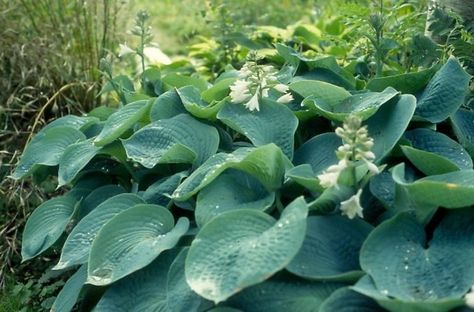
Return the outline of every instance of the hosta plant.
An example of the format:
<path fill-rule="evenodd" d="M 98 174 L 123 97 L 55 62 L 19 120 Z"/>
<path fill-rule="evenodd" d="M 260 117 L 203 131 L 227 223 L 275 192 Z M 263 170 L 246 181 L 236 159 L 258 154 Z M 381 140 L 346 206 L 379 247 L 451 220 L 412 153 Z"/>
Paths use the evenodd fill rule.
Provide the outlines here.
<path fill-rule="evenodd" d="M 474 112 L 463 106 L 470 78 L 456 59 L 450 58 L 444 66 L 408 74 L 375 78 L 363 85 L 331 57 L 306 58 L 287 46 L 278 45 L 273 58 L 253 58 L 240 70 L 229 68 L 211 84 L 199 78 L 147 69 L 140 79 L 142 86 L 137 92 L 131 80 L 123 76 L 112 84 L 123 104 L 118 108 L 100 107 L 83 116 L 64 116 L 47 125 L 29 143 L 12 178 L 21 179 L 32 176 L 38 181 L 55 175 L 62 194 L 43 203 L 32 213 L 23 232 L 22 253 L 24 261 L 45 253 L 60 252 L 59 260 L 53 268 L 71 276 L 56 299 L 52 311 L 70 311 L 75 306 L 85 311 L 448 311 L 464 306 L 474 282 L 474 174 L 472 158 L 474 150 Z"/>

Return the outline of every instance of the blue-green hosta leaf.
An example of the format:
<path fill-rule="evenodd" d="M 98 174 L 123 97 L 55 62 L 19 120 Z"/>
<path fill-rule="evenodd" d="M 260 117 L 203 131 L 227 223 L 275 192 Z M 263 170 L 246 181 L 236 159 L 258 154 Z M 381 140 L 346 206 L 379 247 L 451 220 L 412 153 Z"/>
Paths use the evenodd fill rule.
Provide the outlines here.
<path fill-rule="evenodd" d="M 108 285 L 148 265 L 163 251 L 173 248 L 189 228 L 189 220 L 183 217 L 179 219 L 175 227 L 173 216 L 170 211 L 161 206 L 148 204 L 139 204 L 116 215 L 100 229 L 91 247 L 88 264 L 88 283 L 95 285 Z"/>
<path fill-rule="evenodd" d="M 231 306 L 247 312 L 294 312 L 318 312 L 321 304 L 333 292 L 344 284 L 334 283 L 322 283 L 299 280 L 295 280 L 279 278 L 280 279 L 271 279 L 260 284 L 248 288 L 229 299 L 226 303 Z"/>
<path fill-rule="evenodd" d="M 83 265 L 70 277 L 61 290 L 56 298 L 50 311 L 53 312 L 69 312 L 74 308 L 83 286 L 85 284 L 87 277 L 87 265 Z"/>
<path fill-rule="evenodd" d="M 339 289 L 335 291 L 321 304 L 319 312 L 382 312 L 383 310 L 375 301 L 370 298 L 360 294 L 346 287 Z"/>
<path fill-rule="evenodd" d="M 178 95 L 175 90 L 171 90 L 162 94 L 155 100 L 151 106 L 150 113 L 150 119 L 153 123 L 153 121 L 157 121 L 161 119 L 166 119 L 171 118 L 180 114 L 187 112 L 182 103 Z"/>
<path fill-rule="evenodd" d="M 27 146 L 15 170 L 12 175 L 12 178 L 17 179 L 23 178 L 33 173 L 35 169 L 42 165 L 47 166 L 54 166 L 58 165 L 61 157 L 68 146 L 75 143 L 86 139 L 85 135 L 79 130 L 66 126 L 56 126 L 46 130 L 33 138 L 33 139 Z"/>
<path fill-rule="evenodd" d="M 95 308 L 93 312 L 108 312 L 155 311 L 172 312 L 167 307 L 167 278 L 168 272 L 179 251 L 178 248 L 162 252 L 155 261 L 144 268 L 117 282 L 110 286 L 104 294 Z"/>
<path fill-rule="evenodd" d="M 320 185 L 318 180 L 313 170 L 309 164 L 303 164 L 292 168 L 288 170 L 285 174 L 285 178 L 298 184 L 308 189 L 314 194 L 321 193 L 325 190 Z"/>
<path fill-rule="evenodd" d="M 100 134 L 94 139 L 94 144 L 98 146 L 103 146 L 110 143 L 120 137 L 123 133 L 129 129 L 137 122 L 147 115 L 151 102 L 147 100 L 141 100 L 126 105 L 110 116 L 107 120 Z"/>
<path fill-rule="evenodd" d="M 377 289 L 373 281 L 367 274 L 357 282 L 358 283 L 350 288 L 357 292 L 373 299 L 382 307 L 391 312 L 444 312 L 453 311 L 452 309 L 465 303 L 462 299 L 452 299 L 438 300 L 434 302 L 429 302 L 410 300 L 406 300 L 390 297 L 384 291 L 383 293 Z"/>
<path fill-rule="evenodd" d="M 302 76 L 304 79 L 308 79 L 319 80 L 327 82 L 332 84 L 337 85 L 350 90 L 355 89 L 356 81 L 352 74 L 350 72 L 339 66 L 338 62 L 334 56 L 328 56 L 318 57 L 313 59 L 309 59 L 303 56 L 297 52 L 297 57 L 302 61 L 306 63 L 310 70 Z"/>
<path fill-rule="evenodd" d="M 166 295 L 167 308 L 169 312 L 184 312 L 197 311 L 201 303 L 202 299 L 200 296 L 193 291 L 187 283 L 185 273 L 185 262 L 189 249 L 190 248 L 183 248 L 171 265 L 167 274 Z"/>
<path fill-rule="evenodd" d="M 433 123 L 437 123 L 443 121 L 455 112 L 463 102 L 469 84 L 470 76 L 465 71 L 454 57 L 450 57 L 446 64 L 434 75 L 418 100 L 415 115 Z"/>
<path fill-rule="evenodd" d="M 75 265 L 82 264 L 87 262 L 92 244 L 100 229 L 116 215 L 138 204 L 143 203 L 143 200 L 134 194 L 126 193 L 128 194 L 120 194 L 106 200 L 99 205 L 90 213 L 81 220 L 74 228 L 67 238 L 64 244 L 59 262 L 54 268 L 57 270 L 67 268 Z"/>
<path fill-rule="evenodd" d="M 59 161 L 58 180 L 59 186 L 65 185 L 71 182 L 77 175 L 101 149 L 93 144 L 92 139 L 87 140 L 69 145 L 65 150 Z"/>
<path fill-rule="evenodd" d="M 310 97 L 313 101 L 317 102 L 326 103 L 322 105 L 329 107 L 334 107 L 345 99 L 351 96 L 351 93 L 345 89 L 335 85 L 321 81 L 315 80 L 301 80 L 291 83 L 289 86 L 290 89 L 300 95 L 304 98 Z M 317 113 L 318 112 L 314 106 L 315 105 L 309 105 L 313 102 L 302 102 L 307 105 L 307 108 Z"/>
<path fill-rule="evenodd" d="M 453 127 L 454 132 L 457 138 L 460 143 L 468 152 L 471 157 L 474 157 L 474 122 L 473 124 L 474 116 L 474 111 L 464 109 L 460 109 L 451 116 L 451 120 Z"/>
<path fill-rule="evenodd" d="M 375 197 L 383 204 L 385 208 L 390 208 L 394 204 L 395 198 L 396 184 L 392 177 L 391 173 L 389 171 L 385 170 L 377 175 L 371 178 L 369 183 L 371 193 Z"/>
<path fill-rule="evenodd" d="M 28 219 L 23 232 L 22 243 L 22 248 L 21 252 L 23 261 L 30 259 L 40 254 L 49 248 L 58 240 L 73 216 L 77 202 L 75 198 L 64 196 L 59 196 L 45 202 L 36 208 Z"/>
<path fill-rule="evenodd" d="M 142 196 L 145 201 L 150 204 L 154 204 L 163 206 L 167 207 L 171 201 L 171 195 L 184 178 L 188 176 L 188 172 L 184 171 L 175 174 L 169 177 L 163 178 L 149 186 L 145 191 Z"/>
<path fill-rule="evenodd" d="M 432 238 L 428 239 L 423 226 L 416 220 L 415 216 L 407 212 L 403 212 L 378 226 L 369 236 L 362 246 L 360 254 L 360 265 L 373 279 L 376 289 L 382 294 L 397 299 L 425 305 L 430 307 L 432 311 L 450 311 L 438 304 L 447 301 L 455 301 L 461 299 L 474 283 L 474 266 L 469 262 L 474 256 L 474 214 L 471 208 L 449 211 L 434 230 Z"/>
<path fill-rule="evenodd" d="M 391 87 L 405 94 L 415 94 L 424 88 L 428 83 L 433 76 L 436 70 L 436 67 L 427 69 L 416 72 L 399 74 L 391 76 L 381 77 L 377 77 L 373 79 L 368 82 L 366 88 L 372 91 L 376 92 L 380 92 L 387 88 L 387 87 Z"/>
<path fill-rule="evenodd" d="M 85 199 L 92 192 L 98 188 L 105 185 L 109 185 L 113 183 L 110 175 L 106 175 L 101 172 L 92 173 L 81 175 L 74 184 L 74 185 L 68 194 L 74 197 L 79 201 L 83 198 Z"/>
<path fill-rule="evenodd" d="M 285 154 L 290 160 L 293 156 L 294 142 L 294 135 L 298 124 L 298 120 L 292 112 L 288 108 L 281 104 L 269 100 L 261 99 L 260 111 L 254 112 L 249 111 L 244 105 L 238 105 L 230 103 L 226 104 L 220 111 L 217 118 L 236 131 L 244 135 L 256 146 L 261 146 L 269 143 L 273 143 L 280 147 Z"/>
<path fill-rule="evenodd" d="M 127 192 L 122 186 L 111 184 L 107 184 L 105 185 L 100 185 L 93 188 L 90 191 L 80 204 L 79 210 L 81 217 L 85 216 L 93 210 L 99 205 L 106 200 L 119 194 Z"/>
<path fill-rule="evenodd" d="M 226 102 L 225 98 L 219 101 L 214 101 L 209 104 L 201 99 L 201 94 L 200 90 L 192 86 L 186 86 L 176 90 L 186 110 L 193 115 L 199 118 L 213 120 L 215 120 L 218 112 Z"/>
<path fill-rule="evenodd" d="M 98 106 L 90 111 L 87 115 L 87 116 L 94 117 L 99 119 L 99 121 L 104 121 L 108 119 L 113 113 L 117 111 L 117 108 L 113 107 L 102 106 Z"/>
<path fill-rule="evenodd" d="M 285 170 L 291 166 L 291 162 L 288 159 L 276 145 L 272 144 L 268 144 L 257 148 L 240 148 L 230 154 L 222 153 L 215 154 L 211 157 L 188 177 L 182 184 L 180 184 L 173 194 L 173 198 L 179 200 L 186 200 L 188 199 L 214 180 L 220 173 L 229 168 L 234 168 L 244 171 L 258 179 L 264 185 L 268 191 L 273 191 L 280 187 L 283 181 Z"/>
<path fill-rule="evenodd" d="M 309 210 L 318 214 L 327 214 L 333 212 L 336 207 L 343 201 L 349 199 L 354 193 L 353 188 L 346 185 L 342 184 L 325 189 L 313 202 L 309 203 Z"/>
<path fill-rule="evenodd" d="M 342 143 L 342 139 L 332 132 L 317 135 L 306 142 L 301 146 L 298 149 L 295 153 L 294 160 L 295 165 L 310 164 L 314 172 L 317 175 L 321 173 L 330 166 L 339 162 L 335 152 Z"/>
<path fill-rule="evenodd" d="M 201 93 L 201 98 L 205 101 L 210 103 L 213 101 L 220 101 L 224 99 L 229 93 L 230 89 L 230 86 L 239 78 L 235 77 L 230 77 L 232 78 L 226 78 L 219 81 L 213 86 L 206 90 Z"/>
<path fill-rule="evenodd" d="M 260 283 L 287 265 L 295 255 L 301 246 L 306 230 L 306 219 L 308 211 L 304 199 L 300 197 L 287 206 L 283 212 L 279 221 L 274 220 L 271 216 L 257 210 L 249 210 L 245 209 L 227 212 L 213 219 L 203 227 L 192 243 L 186 261 L 185 270 L 187 282 L 194 291 L 203 297 L 217 303 L 223 301 L 244 288 Z"/>
<path fill-rule="evenodd" d="M 310 216 L 307 220 L 307 230 L 304 242 L 300 250 L 287 267 L 287 270 L 294 274 L 305 278 L 321 280 L 354 281 L 363 275 L 359 265 L 359 251 L 362 244 L 373 227 L 361 219 L 349 219 L 343 216 L 335 215 L 331 216 Z"/>
<path fill-rule="evenodd" d="M 398 97 L 399 92 L 394 89 L 389 87 L 382 92 L 370 92 L 353 95 L 333 105 L 334 103 L 327 102 L 323 100 L 318 100 L 318 98 L 310 97 L 306 98 L 303 102 L 303 105 L 316 111 L 321 115 L 333 121 L 343 121 L 351 114 L 356 115 L 365 120 L 375 114 L 382 105 Z"/>
<path fill-rule="evenodd" d="M 405 132 L 404 136 L 411 144 L 411 146 L 401 146 L 405 155 L 418 169 L 427 175 L 432 175 L 441 174 L 457 170 L 472 169 L 473 165 L 472 160 L 464 148 L 444 134 L 428 129 L 422 128 Z"/>
<path fill-rule="evenodd" d="M 192 86 L 198 89 L 198 90 L 203 91 L 207 89 L 208 88 L 208 84 L 205 80 L 195 77 L 185 76 L 175 73 L 170 73 L 163 77 L 162 81 L 168 85 L 174 88 L 179 88 L 187 86 Z"/>
<path fill-rule="evenodd" d="M 275 193 L 267 191 L 257 179 L 243 172 L 231 169 L 229 169 L 219 176 L 211 183 L 199 192 L 196 203 L 195 216 L 197 225 L 201 227 L 215 217 L 226 211 L 240 209 L 251 209 L 264 210 L 268 208 L 273 204 L 275 197 Z"/>
<path fill-rule="evenodd" d="M 474 204 L 474 170 L 470 170 L 456 171 L 439 175 L 434 175 L 423 178 L 410 183 L 405 180 L 404 173 L 404 163 L 393 168 L 392 176 L 396 183 L 404 188 L 408 193 L 412 201 L 416 203 L 421 208 L 425 206 L 430 207 L 459 208 L 466 207 Z"/>
<path fill-rule="evenodd" d="M 36 136 L 41 136 L 46 130 L 51 129 L 55 127 L 67 126 L 67 127 L 82 131 L 94 124 L 99 122 L 98 118 L 91 116 L 83 116 L 67 115 L 54 120 L 43 128 L 41 130 Z"/>
<path fill-rule="evenodd" d="M 377 113 L 367 120 L 365 124 L 367 125 L 369 134 L 374 140 L 374 145 L 372 149 L 376 157 L 376 162 L 378 162 L 384 157 L 389 154 L 398 141 L 402 136 L 411 120 L 416 107 L 416 98 L 411 95 L 402 95 L 398 101 L 385 104 L 377 111 Z"/>
<path fill-rule="evenodd" d="M 146 126 L 136 132 L 129 138 L 123 141 L 127 156 L 133 160 L 138 162 L 147 168 L 152 168 L 159 163 L 178 163 L 183 162 L 187 163 L 191 162 L 198 166 L 211 156 L 215 154 L 219 145 L 219 135 L 217 130 L 213 127 L 200 122 L 188 114 L 181 114 L 172 118 L 160 120 Z"/>

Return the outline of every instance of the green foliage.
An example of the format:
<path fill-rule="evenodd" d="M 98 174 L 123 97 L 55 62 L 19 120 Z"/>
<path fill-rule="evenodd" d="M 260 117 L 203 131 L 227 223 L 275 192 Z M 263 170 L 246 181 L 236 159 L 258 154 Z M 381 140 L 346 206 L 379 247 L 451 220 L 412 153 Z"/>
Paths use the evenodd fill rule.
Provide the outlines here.
<path fill-rule="evenodd" d="M 100 92 L 112 94 L 119 102 L 116 108 L 99 108 L 82 117 L 66 116 L 49 124 L 31 140 L 11 177 L 17 180 L 31 176 L 37 181 L 56 181 L 61 194 L 42 203 L 29 217 L 23 232 L 22 253 L 24 261 L 59 250 L 61 257 L 53 270 L 69 278 L 52 305 L 54 311 L 122 311 L 139 310 L 186 311 L 445 311 L 464 306 L 464 298 L 474 284 L 474 272 L 469 262 L 472 257 L 474 189 L 472 111 L 465 102 L 470 77 L 455 57 L 429 68 L 399 55 L 410 44 L 398 45 L 394 17 L 413 18 L 413 5 L 392 4 L 393 12 L 383 3 L 367 25 L 364 45 L 372 45 L 368 51 L 335 49 L 338 38 L 346 48 L 361 36 L 350 38 L 362 21 L 346 24 L 337 18 L 325 23 L 302 23 L 286 28 L 283 38 L 253 36 L 233 38 L 227 33 L 215 39 L 221 53 L 217 66 L 201 64 L 190 77 L 188 62 L 146 68 L 142 61 L 142 73 L 134 79 L 113 73 L 112 59 L 103 60 L 101 69 L 109 81 Z M 143 58 L 144 46 L 150 39 L 147 14 L 139 13 L 134 31 L 141 41 L 135 52 Z M 230 3 L 214 2 L 214 11 L 224 24 L 228 19 Z M 232 26 L 222 32 L 239 30 Z M 248 55 L 247 63 L 237 70 Z"/>
<path fill-rule="evenodd" d="M 106 50 L 113 50 L 118 42 L 119 27 L 121 20 L 119 15 L 122 5 L 122 1 L 108 0 L 86 2 L 81 0 L 67 1 L 46 0 L 32 1 L 1 0 L 0 5 L 0 18 L 2 26 L 0 32 L 0 146 L 0 231 L 2 238 L 0 245 L 0 289 L 4 288 L 6 281 L 13 277 L 19 283 L 27 284 L 29 279 L 37 279 L 45 268 L 47 261 L 31 262 L 26 265 L 20 265 L 20 240 L 25 221 L 35 207 L 45 200 L 55 187 L 50 179 L 46 179 L 36 186 L 28 181 L 17 183 L 6 177 L 11 173 L 26 142 L 45 124 L 61 116 L 69 114 L 80 114 L 100 104 L 102 97 L 96 97 L 102 78 L 97 68 L 100 58 L 104 56 Z M 32 292 L 36 298 L 28 298 L 29 305 L 36 305 L 38 299 L 37 292 Z"/>

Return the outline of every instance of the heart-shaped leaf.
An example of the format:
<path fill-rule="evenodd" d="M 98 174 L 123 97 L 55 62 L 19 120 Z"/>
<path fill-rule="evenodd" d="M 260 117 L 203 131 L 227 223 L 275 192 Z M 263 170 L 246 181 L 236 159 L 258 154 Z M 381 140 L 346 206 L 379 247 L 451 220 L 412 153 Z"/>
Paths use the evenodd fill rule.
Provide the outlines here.
<path fill-rule="evenodd" d="M 142 196 L 145 201 L 150 204 L 154 204 L 163 206 L 167 207 L 171 201 L 171 195 L 177 187 L 188 174 L 185 170 L 184 172 L 179 172 L 173 175 L 159 180 L 148 187 L 145 191 Z"/>
<path fill-rule="evenodd" d="M 204 91 L 201 94 L 202 99 L 207 102 L 217 101 L 221 101 L 222 100 L 229 94 L 230 88 L 230 86 L 239 78 L 233 77 L 229 78 L 225 78 L 215 83 L 215 85 Z"/>
<path fill-rule="evenodd" d="M 211 157 L 195 171 L 181 184 L 178 187 L 173 194 L 173 198 L 180 200 L 186 200 L 210 183 L 221 173 L 228 168 L 234 168 L 244 171 L 258 179 L 264 185 L 268 191 L 273 191 L 281 186 L 286 168 L 291 167 L 291 163 L 277 146 L 273 144 L 269 144 L 256 148 L 240 148 L 236 150 L 231 154 L 221 153 L 216 154 Z"/>
<path fill-rule="evenodd" d="M 404 137 L 411 143 L 411 147 L 407 146 L 402 146 L 402 150 L 409 160 L 421 171 L 427 175 L 432 175 L 441 174 L 453 171 L 465 169 L 472 169 L 473 165 L 472 160 L 466 151 L 457 143 L 444 134 L 423 128 L 419 128 L 405 133 Z"/>
<path fill-rule="evenodd" d="M 193 86 L 186 86 L 176 90 L 186 110 L 193 115 L 199 118 L 213 120 L 215 120 L 217 114 L 222 107 L 226 102 L 225 98 L 219 101 L 214 101 L 209 104 L 201 99 L 201 91 Z"/>
<path fill-rule="evenodd" d="M 167 282 L 166 286 L 167 294 L 166 299 L 168 311 L 181 312 L 198 311 L 200 305 L 202 301 L 202 298 L 192 291 L 189 285 L 187 284 L 185 274 L 185 262 L 189 249 L 190 248 L 184 248 L 178 255 L 169 268 L 167 275 Z"/>
<path fill-rule="evenodd" d="M 124 188 L 118 185 L 112 184 L 105 184 L 107 185 L 97 186 L 90 191 L 84 198 L 80 205 L 79 209 L 80 219 L 88 214 L 104 201 L 119 194 L 126 192 Z"/>
<path fill-rule="evenodd" d="M 370 276 L 366 275 L 357 282 L 351 289 L 372 299 L 376 300 L 378 304 L 387 310 L 393 312 L 441 312 L 454 311 L 453 308 L 463 305 L 464 300 L 460 299 L 450 299 L 431 301 L 425 301 L 407 300 L 389 297 L 386 292 L 382 292 L 378 290 Z"/>
<path fill-rule="evenodd" d="M 336 311 L 341 312 L 383 312 L 382 308 L 373 300 L 370 298 L 360 294 L 346 287 L 344 287 L 335 291 L 321 304 L 319 312 L 332 312 Z"/>
<path fill-rule="evenodd" d="M 294 82 L 289 85 L 290 90 L 294 91 L 304 98 L 311 97 L 318 100 L 325 102 L 328 106 L 334 106 L 341 102 L 345 99 L 351 96 L 351 93 L 345 89 L 340 87 L 323 81 L 315 80 L 300 80 L 295 82 Z"/>
<path fill-rule="evenodd" d="M 351 96 L 351 93 L 345 89 L 340 87 L 323 81 L 315 80 L 302 80 L 291 83 L 289 86 L 290 89 L 300 95 L 301 97 L 306 98 L 310 97 L 312 101 L 303 101 L 302 104 L 315 113 L 318 113 L 318 111 L 313 104 L 313 102 L 317 102 L 326 103 L 322 105 L 329 107 L 333 107 L 340 103 L 345 99 Z"/>
<path fill-rule="evenodd" d="M 92 143 L 92 139 L 87 140 L 69 145 L 65 150 L 59 161 L 58 180 L 59 186 L 65 185 L 71 182 L 77 175 L 89 162 L 99 152 L 101 148 L 96 146 Z"/>
<path fill-rule="evenodd" d="M 162 252 L 155 261 L 144 268 L 117 282 L 110 286 L 100 300 L 94 310 L 96 312 L 107 312 L 111 311 L 118 312 L 141 311 L 170 311 L 167 307 L 167 278 L 168 270 L 178 254 L 178 248 Z"/>
<path fill-rule="evenodd" d="M 474 256 L 474 251 L 471 247 L 474 243 L 474 214 L 472 209 L 451 210 L 441 221 L 434 231 L 431 240 L 427 236 L 424 227 L 416 220 L 415 216 L 407 212 L 401 213 L 380 225 L 372 232 L 364 243 L 360 252 L 360 263 L 363 270 L 369 274 L 373 280 L 377 289 L 383 294 L 406 301 L 429 303 L 436 305 L 437 301 L 444 301 L 450 299 L 460 299 L 470 288 L 474 283 L 474 267 L 469 262 Z M 446 257 L 447 253 L 451 257 Z"/>
<path fill-rule="evenodd" d="M 399 92 L 394 89 L 389 87 L 382 92 L 370 92 L 357 94 L 346 98 L 340 102 L 336 104 L 315 98 L 311 97 L 306 98 L 303 103 L 307 107 L 311 107 L 324 117 L 334 121 L 343 121 L 351 114 L 359 116 L 364 121 L 376 113 L 379 108 L 384 104 L 398 97 Z"/>
<path fill-rule="evenodd" d="M 203 227 L 191 245 L 186 262 L 185 270 L 187 282 L 193 290 L 203 297 L 217 303 L 223 301 L 244 288 L 261 282 L 286 266 L 298 251 L 303 241 L 306 229 L 306 218 L 308 211 L 305 201 L 300 197 L 287 206 L 283 212 L 279 221 L 275 221 L 272 217 L 258 210 L 249 210 L 245 209 L 227 212 L 213 219 Z"/>
<path fill-rule="evenodd" d="M 219 143 L 219 135 L 215 127 L 210 126 L 198 121 L 188 114 L 181 114 L 172 118 L 168 119 L 159 120 L 144 127 L 133 134 L 130 138 L 122 141 L 128 157 L 138 162 L 147 168 L 152 168 L 159 163 L 170 163 L 189 162 L 193 163 L 197 166 L 201 164 L 212 155 L 216 153 Z"/>
<path fill-rule="evenodd" d="M 220 111 L 217 118 L 236 131 L 244 135 L 256 146 L 261 146 L 266 144 L 273 143 L 280 147 L 285 154 L 290 160 L 293 156 L 294 142 L 294 135 L 298 124 L 298 120 L 292 112 L 288 108 L 281 104 L 268 100 L 262 99 L 259 111 L 255 112 L 250 111 L 242 105 L 237 105 L 230 103 L 226 104 Z"/>
<path fill-rule="evenodd" d="M 151 106 L 150 111 L 150 119 L 153 123 L 153 121 L 157 121 L 161 119 L 168 119 L 183 113 L 187 113 L 187 112 L 182 103 L 180 98 L 175 90 L 170 90 L 162 94 L 155 100 Z"/>
<path fill-rule="evenodd" d="M 45 202 L 36 208 L 28 219 L 23 232 L 22 243 L 22 248 L 21 252 L 23 261 L 30 259 L 42 253 L 54 244 L 59 238 L 64 231 L 66 227 L 71 220 L 75 210 L 77 202 L 75 198 L 68 196 L 59 196 Z"/>
<path fill-rule="evenodd" d="M 418 100 L 415 115 L 433 123 L 438 123 L 444 120 L 454 113 L 462 105 L 469 83 L 470 75 L 466 73 L 456 58 L 450 57 L 446 64 L 434 75 Z"/>
<path fill-rule="evenodd" d="M 83 131 L 90 126 L 94 124 L 99 122 L 98 118 L 91 116 L 85 116 L 67 115 L 62 117 L 58 118 L 44 126 L 41 130 L 36 136 L 41 136 L 48 130 L 57 127 L 66 126 L 70 128 L 74 128 L 74 129 Z"/>
<path fill-rule="evenodd" d="M 436 70 L 436 66 L 432 68 L 423 70 L 416 72 L 399 74 L 390 76 L 382 77 L 377 77 L 373 79 L 368 82 L 366 88 L 372 91 L 376 92 L 380 92 L 387 88 L 387 87 L 391 87 L 405 94 L 415 94 L 424 88 L 428 83 L 433 76 Z"/>
<path fill-rule="evenodd" d="M 104 127 L 100 133 L 94 140 L 94 144 L 98 146 L 103 146 L 110 143 L 120 137 L 125 131 L 129 129 L 137 122 L 147 115 L 151 102 L 147 100 L 141 100 L 126 105 L 110 116 L 105 123 Z"/>
<path fill-rule="evenodd" d="M 457 138 L 460 143 L 468 152 L 471 157 L 474 157 L 474 126 L 472 122 L 474 119 L 474 111 L 464 109 L 460 109 L 450 117 L 452 122 L 454 132 Z"/>
<path fill-rule="evenodd" d="M 199 192 L 197 197 L 195 215 L 197 225 L 201 227 L 215 217 L 226 211 L 240 209 L 251 209 L 264 210 L 268 208 L 273 204 L 275 197 L 274 192 L 269 193 L 257 179 L 241 171 L 230 169 L 219 176 L 211 183 Z"/>
<path fill-rule="evenodd" d="M 66 126 L 56 126 L 48 129 L 33 138 L 33 139 L 27 146 L 15 170 L 12 174 L 12 178 L 17 179 L 23 178 L 33 173 L 40 165 L 49 166 L 55 166 L 59 164 L 61 157 L 68 146 L 75 143 L 86 139 L 85 135 L 77 129 Z"/>
<path fill-rule="evenodd" d="M 67 238 L 64 244 L 59 262 L 54 268 L 57 270 L 67 268 L 75 265 L 82 264 L 87 262 L 92 244 L 100 229 L 110 220 L 119 213 L 134 206 L 143 202 L 143 200 L 134 194 L 125 193 L 127 194 L 120 194 L 106 200 L 99 205 L 90 213 L 81 220 L 74 228 Z"/>
<path fill-rule="evenodd" d="M 307 220 L 307 230 L 304 242 L 300 250 L 287 267 L 287 270 L 294 274 L 305 278 L 323 280 L 354 281 L 363 275 L 359 265 L 359 250 L 367 236 L 372 229 L 372 226 L 360 219 L 351 220 L 342 216 L 334 215 L 332 216 L 310 216 Z"/>
<path fill-rule="evenodd" d="M 392 177 L 391 172 L 385 170 L 370 179 L 370 190 L 373 196 L 374 196 L 383 204 L 386 209 L 390 208 L 393 204 L 395 200 L 396 184 Z"/>
<path fill-rule="evenodd" d="M 320 214 L 327 214 L 333 212 L 337 206 L 338 207 L 341 202 L 350 198 L 354 193 L 354 189 L 349 186 L 341 184 L 327 188 L 313 201 L 309 203 L 309 210 L 315 213 Z"/>
<path fill-rule="evenodd" d="M 317 135 L 304 143 L 295 153 L 294 160 L 295 165 L 310 164 L 313 170 L 316 175 L 320 174 L 330 166 L 336 164 L 338 161 L 335 151 L 342 145 L 342 139 L 332 132 Z"/>
<path fill-rule="evenodd" d="M 325 190 L 320 185 L 318 180 L 313 170 L 309 164 L 303 164 L 290 169 L 285 173 L 285 178 L 298 184 L 306 188 L 314 194 L 322 193 Z"/>
<path fill-rule="evenodd" d="M 385 104 L 370 118 L 365 123 L 368 128 L 369 136 L 374 139 L 374 144 L 372 150 L 376 157 L 376 162 L 380 162 L 387 154 L 389 154 L 400 138 L 401 138 L 413 116 L 416 106 L 416 98 L 411 95 L 402 95 L 398 101 Z"/>
<path fill-rule="evenodd" d="M 318 311 L 322 303 L 330 294 L 343 285 L 336 283 L 322 283 L 279 278 L 279 279 L 274 278 L 246 289 L 229 299 L 226 303 L 233 307 L 237 308 L 247 312 L 265 312 L 269 311 L 276 312 L 287 312 L 291 311 L 306 312 L 314 312 Z"/>
<path fill-rule="evenodd" d="M 78 299 L 83 286 L 85 284 L 87 277 L 87 265 L 83 265 L 69 278 L 57 296 L 51 308 L 51 312 L 67 312 L 71 311 L 74 307 Z"/>
<path fill-rule="evenodd" d="M 404 164 L 400 164 L 393 168 L 392 172 L 392 176 L 396 183 L 408 192 L 411 200 L 418 205 L 420 209 L 427 207 L 461 208 L 469 206 L 474 204 L 474 170 L 466 170 L 453 172 L 439 175 L 435 175 L 422 178 L 410 183 L 405 180 L 404 173 Z"/>
<path fill-rule="evenodd" d="M 175 73 L 170 73 L 163 77 L 162 81 L 168 85 L 168 87 L 170 86 L 174 88 L 178 88 L 186 86 L 192 86 L 196 88 L 201 91 L 203 91 L 207 89 L 208 85 L 207 81 L 203 79 L 195 77 L 185 76 Z"/>
<path fill-rule="evenodd" d="M 173 216 L 166 208 L 160 206 L 147 204 L 139 204 L 116 215 L 101 228 L 93 242 L 90 252 L 89 258 L 87 283 L 95 285 L 107 285 L 148 265 L 163 251 L 173 248 L 189 228 L 189 221 L 185 218 L 180 218 L 175 227 Z"/>

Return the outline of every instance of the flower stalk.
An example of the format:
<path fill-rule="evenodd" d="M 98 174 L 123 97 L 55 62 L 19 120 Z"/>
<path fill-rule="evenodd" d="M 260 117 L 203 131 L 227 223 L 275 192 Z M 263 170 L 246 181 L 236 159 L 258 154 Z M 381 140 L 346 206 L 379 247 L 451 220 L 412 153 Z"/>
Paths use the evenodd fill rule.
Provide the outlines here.
<path fill-rule="evenodd" d="M 342 214 L 352 219 L 356 216 L 363 217 L 363 208 L 360 203 L 360 198 L 362 190 L 366 183 L 366 179 L 358 179 L 357 174 L 357 168 L 364 164 L 367 168 L 366 177 L 378 174 L 380 170 L 373 162 L 375 159 L 375 155 L 371 150 L 374 144 L 373 140 L 368 133 L 367 126 L 362 126 L 362 119 L 354 115 L 350 115 L 346 119 L 341 127 L 336 128 L 335 133 L 342 139 L 343 143 L 336 151 L 336 155 L 339 160 L 338 164 L 329 166 L 325 171 L 317 176 L 320 184 L 323 188 L 338 187 L 339 180 L 343 172 L 349 172 L 351 176 L 350 183 L 356 193 L 348 199 L 340 203 L 340 209 Z"/>

